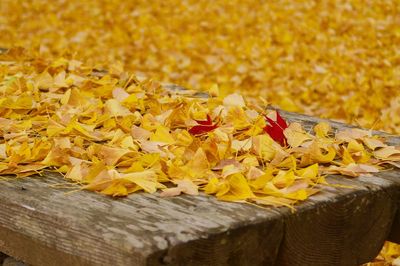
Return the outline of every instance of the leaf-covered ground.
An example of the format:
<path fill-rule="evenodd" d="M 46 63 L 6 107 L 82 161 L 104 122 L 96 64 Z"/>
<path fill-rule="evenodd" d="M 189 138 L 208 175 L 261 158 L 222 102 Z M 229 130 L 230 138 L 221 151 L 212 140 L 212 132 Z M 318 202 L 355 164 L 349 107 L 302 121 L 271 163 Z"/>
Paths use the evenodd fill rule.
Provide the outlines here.
<path fill-rule="evenodd" d="M 336 119 L 368 128 L 381 129 L 394 134 L 400 134 L 400 1 L 205 1 L 115 1 L 92 0 L 88 1 L 2 0 L 0 6 L 0 48 L 24 47 L 2 56 L 0 68 L 0 105 L 2 136 L 0 147 L 0 174 L 30 175 L 45 168 L 56 170 L 88 189 L 111 195 L 124 195 L 139 190 L 151 192 L 162 188 L 164 196 L 183 193 L 196 194 L 199 188 L 224 200 L 244 200 L 264 204 L 290 206 L 317 191 L 315 186 L 324 182 L 323 174 L 338 172 L 352 176 L 380 170 L 386 164 L 398 165 L 399 148 L 385 146 L 384 140 L 371 136 L 368 131 L 331 132 L 328 125 L 322 124 L 312 132 L 306 132 L 297 124 L 284 125 L 275 112 L 264 112 L 261 103 L 275 105 L 287 110 Z M 185 96 L 177 94 L 142 76 L 209 92 L 213 97 L 207 100 L 192 97 L 195 92 L 187 91 Z M 397 246 L 387 244 L 381 257 L 388 262 L 400 254 Z M 164 187 L 167 180 L 175 184 L 173 188 Z"/>
<path fill-rule="evenodd" d="M 363 1 L 300 1 L 208 0 L 141 1 L 71 0 L 67 1 L 55 0 L 50 2 L 43 0 L 1 0 L 0 9 L 0 45 L 8 47 L 17 45 L 36 50 L 47 56 L 69 53 L 82 60 L 108 64 L 120 61 L 128 70 L 161 80 L 199 89 L 210 87 L 214 83 L 218 83 L 222 89 L 231 91 L 240 90 L 248 94 L 263 96 L 270 102 L 288 110 L 337 119 L 371 128 L 381 129 L 394 133 L 400 133 L 400 55 L 399 51 L 400 35 L 400 2 L 396 0 L 388 1 L 373 0 Z"/>

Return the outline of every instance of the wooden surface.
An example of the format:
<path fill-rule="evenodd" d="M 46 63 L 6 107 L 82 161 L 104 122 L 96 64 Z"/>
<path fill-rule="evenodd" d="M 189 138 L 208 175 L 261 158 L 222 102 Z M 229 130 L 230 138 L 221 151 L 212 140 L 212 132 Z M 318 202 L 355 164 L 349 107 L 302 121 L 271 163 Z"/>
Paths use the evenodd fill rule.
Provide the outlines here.
<path fill-rule="evenodd" d="M 286 208 L 261 208 L 247 204 L 221 202 L 212 197 L 204 196 L 181 196 L 173 198 L 161 198 L 156 195 L 144 194 L 133 194 L 126 198 L 115 199 L 85 191 L 66 194 L 65 190 L 48 187 L 65 181 L 54 174 L 5 182 L 0 182 L 0 251 L 33 265 L 359 265 L 374 258 L 387 238 L 400 242 L 400 171 L 391 170 L 371 176 L 350 179 L 338 176 L 327 177 L 331 183 L 351 185 L 351 189 L 329 187 L 297 207 L 295 214 Z M 319 119 L 283 112 L 284 116 L 291 121 L 300 121 L 310 127 Z M 400 145 L 400 137 L 390 139 L 393 144 Z M 334 126 L 343 128 L 343 124 L 335 123 Z"/>
<path fill-rule="evenodd" d="M 4 260 L 7 258 L 7 255 L 3 253 L 0 252 L 0 265 L 2 265 Z"/>

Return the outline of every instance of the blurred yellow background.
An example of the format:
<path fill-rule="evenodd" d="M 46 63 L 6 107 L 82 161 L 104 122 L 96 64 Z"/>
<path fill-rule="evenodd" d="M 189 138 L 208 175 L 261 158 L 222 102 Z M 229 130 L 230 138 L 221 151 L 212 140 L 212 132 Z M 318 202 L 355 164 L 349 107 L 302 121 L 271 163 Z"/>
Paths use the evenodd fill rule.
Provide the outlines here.
<path fill-rule="evenodd" d="M 367 0 L 363 1 L 290 1 L 220 0 L 216 1 L 200 0 L 147 1 L 99 0 L 30 0 L 2 0 L 0 6 L 0 47 L 20 46 L 39 53 L 45 57 L 67 55 L 95 64 L 110 65 L 120 61 L 120 67 L 158 80 L 176 83 L 192 88 L 206 90 L 216 82 L 223 91 L 237 91 L 266 98 L 268 102 L 287 110 L 340 120 L 368 128 L 381 129 L 395 134 L 400 134 L 400 1 Z"/>

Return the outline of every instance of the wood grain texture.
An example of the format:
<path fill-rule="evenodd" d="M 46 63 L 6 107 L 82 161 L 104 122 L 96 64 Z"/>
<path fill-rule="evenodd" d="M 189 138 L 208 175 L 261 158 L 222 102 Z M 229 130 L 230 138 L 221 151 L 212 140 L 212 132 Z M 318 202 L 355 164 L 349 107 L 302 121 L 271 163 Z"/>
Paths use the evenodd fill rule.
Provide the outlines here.
<path fill-rule="evenodd" d="M 389 235 L 388 240 L 396 243 L 400 243 L 400 208 L 398 208 L 397 211 L 397 213 L 394 219 L 392 229 Z"/>
<path fill-rule="evenodd" d="M 355 187 L 351 189 L 335 188 L 327 188 L 322 192 L 300 206 L 295 214 L 289 215 L 285 222 L 285 233 L 278 259 L 278 265 L 359 265 L 373 259 L 379 252 L 391 228 L 393 219 L 397 206 L 386 190 L 395 190 L 389 182 L 384 185 L 385 189 L 381 186 L 370 184 L 366 184 L 356 179 L 343 182 L 342 177 L 332 177 L 327 180 L 333 184 L 346 184 Z"/>
<path fill-rule="evenodd" d="M 352 179 L 336 176 L 328 177 L 331 183 L 348 185 L 352 188 L 324 187 L 323 191 L 297 207 L 297 211 L 293 213 L 285 208 L 260 208 L 247 204 L 221 202 L 205 195 L 164 198 L 148 194 L 134 194 L 124 198 L 114 199 L 91 192 L 82 191 L 66 194 L 64 190 L 48 187 L 64 181 L 61 177 L 48 172 L 42 177 L 19 179 L 0 183 L 0 250 L 33 265 L 358 265 L 372 259 L 379 251 L 384 240 L 389 238 L 399 241 L 400 172 L 393 170 Z M 300 121 L 309 128 L 320 120 L 297 114 L 282 112 L 285 117 L 292 121 Z M 337 128 L 345 128 L 344 124 L 332 123 Z M 391 143 L 400 143 L 399 138 L 391 138 Z"/>
<path fill-rule="evenodd" d="M 199 265 L 205 262 L 216 263 L 213 265 L 230 265 L 230 261 L 243 257 L 256 248 L 264 251 L 255 260 L 258 264 L 265 261 L 273 265 L 282 236 L 283 222 L 278 213 L 245 204 L 219 202 L 213 197 L 200 196 L 196 197 L 185 196 L 166 199 L 147 194 L 135 194 L 126 198 L 114 199 L 93 193 L 82 191 L 66 195 L 63 191 L 46 187 L 63 180 L 49 175 L 44 178 L 31 178 L 2 183 L 0 187 L 0 226 L 9 230 L 1 235 L 0 250 L 34 265 L 81 265 L 90 264 L 107 265 L 184 264 Z M 35 256 L 21 251 L 27 248 L 37 248 L 42 256 Z M 22 235 L 24 239 L 20 241 L 15 237 L 9 241 L 9 232 L 13 232 L 17 235 Z M 40 243 L 49 249 L 46 253 L 38 247 L 33 247 Z M 26 246 L 24 245 L 29 238 L 32 242 Z M 219 253 L 226 254 L 218 259 Z M 54 256 L 53 252 L 60 252 Z"/>

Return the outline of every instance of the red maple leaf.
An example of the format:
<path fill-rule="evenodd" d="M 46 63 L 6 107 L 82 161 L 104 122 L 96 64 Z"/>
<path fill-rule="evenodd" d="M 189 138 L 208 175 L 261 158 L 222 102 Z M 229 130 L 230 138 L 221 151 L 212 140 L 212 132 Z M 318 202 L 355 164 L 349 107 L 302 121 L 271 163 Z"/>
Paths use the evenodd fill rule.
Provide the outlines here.
<path fill-rule="evenodd" d="M 276 121 L 274 121 L 268 117 L 266 115 L 265 117 L 268 123 L 269 124 L 264 127 L 264 130 L 268 135 L 282 146 L 286 145 L 287 140 L 284 134 L 284 131 L 288 126 L 286 122 L 280 115 L 276 110 Z"/>
<path fill-rule="evenodd" d="M 218 125 L 217 123 L 213 124 L 213 123 L 210 116 L 208 114 L 207 116 L 207 120 L 194 120 L 199 124 L 197 125 L 192 127 L 189 131 L 190 134 L 195 135 L 200 135 L 206 133 L 215 129 L 219 126 Z"/>

